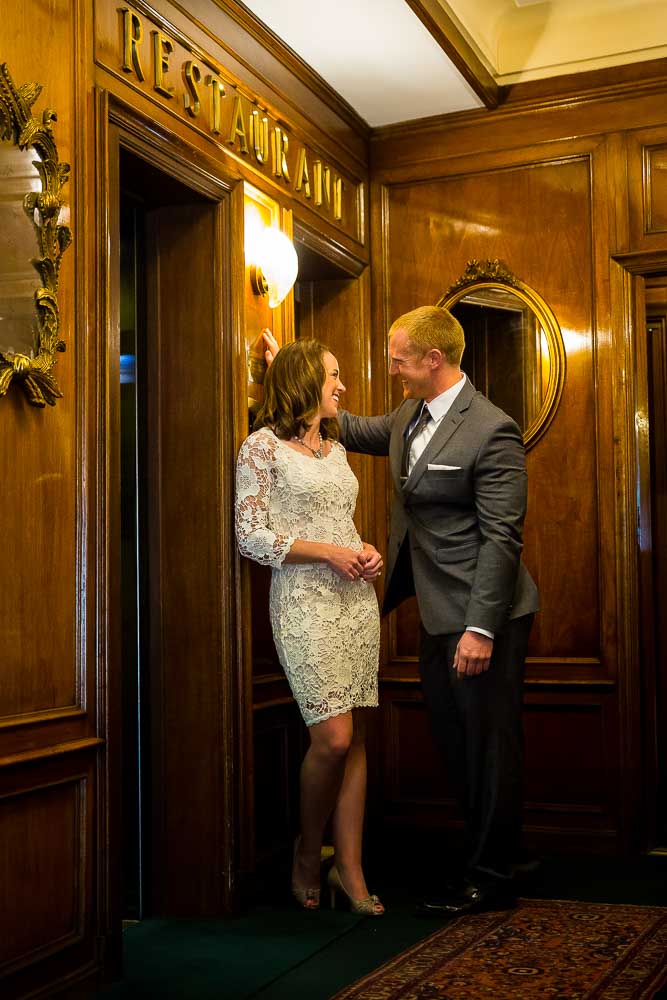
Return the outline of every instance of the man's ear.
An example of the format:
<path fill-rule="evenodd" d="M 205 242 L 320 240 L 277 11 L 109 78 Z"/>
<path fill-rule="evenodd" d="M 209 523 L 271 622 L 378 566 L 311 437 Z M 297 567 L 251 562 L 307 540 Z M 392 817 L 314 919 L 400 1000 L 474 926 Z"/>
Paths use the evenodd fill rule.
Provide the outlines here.
<path fill-rule="evenodd" d="M 443 362 L 443 356 L 441 351 L 436 348 L 432 348 L 429 352 L 432 368 L 438 368 L 442 366 Z"/>

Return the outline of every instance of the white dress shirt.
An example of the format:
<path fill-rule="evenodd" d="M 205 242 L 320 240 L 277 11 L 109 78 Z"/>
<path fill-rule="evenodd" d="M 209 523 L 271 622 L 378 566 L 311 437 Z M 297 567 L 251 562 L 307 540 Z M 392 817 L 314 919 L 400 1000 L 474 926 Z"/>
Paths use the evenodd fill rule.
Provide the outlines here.
<path fill-rule="evenodd" d="M 408 475 L 432 438 L 440 423 L 451 407 L 454 401 L 463 388 L 467 379 L 466 374 L 462 373 L 460 380 L 442 393 L 437 396 L 426 405 L 431 416 L 430 420 L 413 440 L 407 462 Z M 418 410 L 406 433 L 406 437 L 417 421 L 422 411 Z"/>
<path fill-rule="evenodd" d="M 460 380 L 426 404 L 431 415 L 431 419 L 413 439 L 407 461 L 408 476 L 412 469 L 435 433 L 440 423 L 451 407 L 454 401 L 465 385 L 468 377 L 463 372 Z M 482 628 L 471 625 L 466 625 L 466 630 L 476 632 L 493 639 L 494 633 Z M 420 417 L 422 410 L 418 410 L 405 435 L 407 435 Z"/>

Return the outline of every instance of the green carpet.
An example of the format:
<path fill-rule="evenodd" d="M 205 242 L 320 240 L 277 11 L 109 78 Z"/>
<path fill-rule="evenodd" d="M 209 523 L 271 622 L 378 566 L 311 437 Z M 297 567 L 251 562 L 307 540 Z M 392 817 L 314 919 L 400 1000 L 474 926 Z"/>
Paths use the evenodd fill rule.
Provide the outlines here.
<path fill-rule="evenodd" d="M 295 907 L 280 908 L 255 907 L 249 916 L 222 921 L 149 920 L 129 927 L 123 934 L 124 957 L 124 979 L 100 991 L 97 996 L 106 998 L 149 997 L 243 1000 L 254 995 L 272 981 L 308 960 L 354 929 L 360 918 L 341 912 L 323 911 L 317 914 L 306 913 Z"/>
<path fill-rule="evenodd" d="M 396 865 L 397 850 L 381 859 L 378 852 L 368 870 L 369 882 L 388 908 L 384 918 L 362 919 L 341 911 L 324 910 L 308 914 L 289 902 L 281 884 L 266 892 L 263 905 L 254 906 L 246 916 L 228 921 L 149 920 L 130 928 L 124 933 L 125 978 L 94 995 L 105 1000 L 155 997 L 184 1000 L 329 1000 L 340 990 L 433 933 L 439 922 L 413 917 L 414 905 L 434 887 L 433 859 L 439 857 L 436 849 L 404 854 L 401 868 Z M 631 861 L 608 858 L 551 857 L 544 860 L 541 870 L 522 889 L 522 895 L 540 899 L 575 899 L 593 902 L 667 906 L 667 857 L 642 857 Z"/>

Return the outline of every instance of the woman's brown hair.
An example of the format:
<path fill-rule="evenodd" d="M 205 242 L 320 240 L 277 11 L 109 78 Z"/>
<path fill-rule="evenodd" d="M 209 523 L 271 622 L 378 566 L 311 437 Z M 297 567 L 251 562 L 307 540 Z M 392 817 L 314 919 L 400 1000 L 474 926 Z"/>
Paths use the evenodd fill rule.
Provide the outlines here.
<path fill-rule="evenodd" d="M 287 440 L 308 430 L 319 409 L 322 398 L 322 390 L 327 374 L 322 357 L 330 350 L 325 345 L 313 340 L 300 340 L 289 344 L 279 350 L 267 371 L 264 382 L 264 401 L 254 422 L 254 430 L 269 426 L 280 439 Z M 321 419 L 320 431 L 324 439 L 339 439 L 338 421 L 332 418 Z"/>

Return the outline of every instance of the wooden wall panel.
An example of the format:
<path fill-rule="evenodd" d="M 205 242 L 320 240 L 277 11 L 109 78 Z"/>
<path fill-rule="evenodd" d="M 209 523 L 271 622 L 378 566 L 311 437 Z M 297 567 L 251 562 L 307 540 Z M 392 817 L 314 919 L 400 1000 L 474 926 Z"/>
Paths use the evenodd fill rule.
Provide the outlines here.
<path fill-rule="evenodd" d="M 3 849 L 0 858 L 0 974 L 3 996 L 10 1000 L 38 992 L 46 980 L 52 984 L 51 992 L 95 967 L 96 943 L 91 913 L 95 872 L 94 831 L 95 782 L 94 777 L 96 747 L 84 747 L 59 755 L 36 755 L 26 762 L 4 762 L 0 774 L 0 825 Z"/>
<path fill-rule="evenodd" d="M 3 932 L 0 938 L 0 975 L 8 962 L 33 962 L 40 953 L 59 947 L 80 935 L 83 917 L 81 888 L 84 884 L 82 831 L 86 784 L 76 780 L 56 786 L 33 790 L 0 799 L 0 822 L 3 832 L 2 871 L 0 878 L 0 911 L 4 916 Z M 22 893 L 14 894 L 13 883 L 22 885 Z M 40 835 L 45 828 L 49 830 L 48 842 Z"/>
<path fill-rule="evenodd" d="M 613 744 L 610 714 L 611 699 L 590 694 L 539 696 L 532 692 L 528 695 L 524 718 L 526 741 L 526 809 L 533 813 L 537 811 L 588 814 L 605 818 L 608 826 L 612 827 L 616 804 L 616 792 L 613 784 L 612 771 L 616 761 L 607 757 Z"/>
<path fill-rule="evenodd" d="M 218 353 L 220 320 L 215 267 L 209 269 L 210 280 L 200 282 L 196 298 L 181 295 L 183 273 L 190 267 L 204 274 L 209 263 L 216 261 L 223 207 L 194 200 L 189 204 L 170 204 L 150 212 L 148 239 L 148 329 L 154 352 L 148 375 L 150 461 L 149 482 L 149 579 L 151 590 L 151 633 L 152 813 L 153 914 L 158 915 L 218 915 L 224 907 L 223 886 L 213 873 L 222 870 L 222 825 L 226 822 L 217 805 L 224 777 L 221 763 L 223 675 L 229 650 L 223 645 L 220 612 L 233 583 L 221 566 L 221 513 L 231 507 L 233 494 L 229 482 L 220 476 L 223 399 L 220 392 Z M 187 369 L 188 392 L 183 392 L 183 372 Z"/>
<path fill-rule="evenodd" d="M 387 763 L 387 784 L 393 809 L 407 809 L 434 803 L 453 805 L 453 795 L 447 795 L 449 784 L 444 762 L 432 753 L 432 741 L 430 721 L 423 700 L 416 691 L 387 685 L 383 693 L 382 705 Z"/>
<path fill-rule="evenodd" d="M 254 714 L 254 760 L 256 862 L 259 867 L 284 852 L 299 827 L 299 770 L 307 740 L 306 731 L 295 703 L 289 703 L 261 707 Z"/>
<path fill-rule="evenodd" d="M 368 130 L 362 121 L 282 45 L 260 30 L 250 13 L 206 0 L 187 5 L 161 0 L 131 5 L 147 23 L 154 17 L 174 38 L 176 50 L 210 62 L 234 90 L 280 119 L 295 146 L 301 142 L 346 179 L 343 220 L 316 206 L 286 180 L 280 182 L 185 115 L 148 85 L 145 92 L 122 71 L 122 14 L 114 0 L 11 0 L 4 22 L 1 53 L 18 85 L 35 81 L 45 88 L 34 109 L 53 108 L 59 117 L 53 128 L 61 160 L 72 164 L 71 179 L 64 192 L 75 243 L 65 256 L 60 276 L 60 317 L 67 353 L 59 357 L 57 376 L 65 397 L 45 412 L 30 408 L 16 391 L 1 400 L 5 447 L 0 450 L 3 525 L 6 529 L 0 609 L 0 661 L 4 675 L 0 700 L 0 777 L 50 755 L 67 762 L 83 747 L 101 746 L 99 766 L 86 776 L 87 824 L 65 829 L 65 804 L 53 824 L 45 822 L 39 794 L 25 795 L 25 822 L 34 841 L 1 886 L 10 898 L 25 898 L 25 920 L 35 906 L 34 933 L 58 937 L 72 915 L 49 899 L 29 901 L 18 876 L 47 852 L 51 824 L 63 881 L 80 858 L 85 868 L 86 890 L 76 918 L 82 931 L 79 944 L 65 949 L 60 964 L 38 958 L 38 939 L 33 937 L 30 964 L 2 983 L 3 996 L 37 994 L 48 983 L 90 974 L 119 956 L 120 914 L 118 903 L 120 712 L 118 656 L 118 478 L 116 416 L 118 291 L 114 255 L 118 162 L 109 120 L 122 129 L 131 149 L 148 144 L 158 167 L 183 179 L 191 168 L 209 189 L 250 179 L 273 202 L 287 231 L 294 202 L 305 219 L 333 245 L 340 241 L 362 269 L 368 258 L 368 228 L 364 213 Z M 205 357 L 188 352 L 192 329 L 185 315 L 172 340 L 184 353 L 174 358 L 164 420 L 169 427 L 174 478 L 194 461 L 210 475 L 204 492 L 195 475 L 190 493 L 173 491 L 162 525 L 172 536 L 162 555 L 173 571 L 163 607 L 167 697 L 162 706 L 167 731 L 184 706 L 176 694 L 181 679 L 190 714 L 228 769 L 223 774 L 209 758 L 188 786 L 173 744 L 165 771 L 172 785 L 164 790 L 165 853 L 178 854 L 169 837 L 193 801 L 206 826 L 207 863 L 231 901 L 241 868 L 252 868 L 252 779 L 251 662 L 246 648 L 251 592 L 232 553 L 231 494 L 219 494 L 233 479 L 233 451 L 247 431 L 245 368 L 246 312 L 253 326 L 263 310 L 244 298 L 242 191 L 238 185 L 225 224 L 213 234 L 214 251 L 204 260 L 193 242 L 197 272 L 184 265 L 172 284 L 182 283 L 193 309 L 192 291 L 202 275 L 217 271 L 215 313 Z M 280 678 L 269 676 L 259 696 L 263 704 L 290 699 Z M 0 841 L 20 845 L 17 822 L 8 808 L 0 813 Z M 300 753 L 301 725 L 289 708 L 290 750 L 292 768 Z M 15 927 L 4 938 L 10 964 L 25 945 Z M 195 550 L 201 574 L 196 581 L 176 565 Z M 213 797 L 235 806 L 216 827 L 221 812 L 206 807 Z M 178 499 L 186 510 L 197 502 L 201 520 L 179 518 Z M 221 408 L 205 410 L 213 384 L 223 397 Z M 200 863 L 194 894 L 207 895 Z M 194 726 L 181 719 L 192 755 Z M 216 649 L 201 666 L 201 648 Z M 173 71 L 178 87 L 182 82 L 180 63 Z M 236 602 L 244 601 L 244 615 L 236 617 Z M 183 659 L 195 664 L 179 676 Z"/>
<path fill-rule="evenodd" d="M 387 278 L 390 319 L 417 305 L 434 302 L 463 272 L 468 260 L 500 257 L 516 275 L 532 287 L 551 305 L 566 341 L 567 375 L 561 404 L 549 431 L 528 454 L 529 510 L 525 534 L 525 560 L 540 587 L 543 606 L 531 639 L 531 655 L 559 657 L 599 657 L 598 539 L 596 468 L 592 250 L 589 158 L 565 158 L 550 162 L 531 162 L 512 168 L 389 186 L 386 195 L 386 235 L 389 259 Z M 549 219 L 549 239 L 534 220 Z M 406 626 L 396 624 L 405 653 Z M 566 617 L 559 612 L 566 603 L 570 611 Z M 569 539 L 567 550 L 561 545 L 564 534 Z M 590 428 L 590 434 L 580 435 L 578 428 Z M 569 446 L 576 435 L 578 448 Z M 407 609 L 412 624 L 415 612 Z"/>
<path fill-rule="evenodd" d="M 667 246 L 667 125 L 632 131 L 628 136 L 627 143 L 628 149 L 629 211 L 632 245 L 633 249 L 653 249 Z"/>
<path fill-rule="evenodd" d="M 91 455 L 82 416 L 89 402 L 87 374 L 88 334 L 82 285 L 84 252 L 85 132 L 82 128 L 87 44 L 79 18 L 80 4 L 57 0 L 45 7 L 41 0 L 28 0 L 4 10 L 0 56 L 18 87 L 35 81 L 43 88 L 32 110 L 38 118 L 49 107 L 58 115 L 52 127 L 60 161 L 71 164 L 70 180 L 63 189 L 64 208 L 61 219 L 73 227 L 73 243 L 63 256 L 59 279 L 60 334 L 66 346 L 54 372 L 64 397 L 43 410 L 29 406 L 23 393 L 14 386 L 0 401 L 4 439 L 0 452 L 0 478 L 3 482 L 0 521 L 5 529 L 0 594 L 0 840 L 3 871 L 0 876 L 0 990 L 8 999 L 39 991 L 45 982 L 62 983 L 93 970 L 97 957 L 92 888 L 96 864 L 93 811 L 98 791 L 95 755 L 98 699 L 95 690 L 95 622 L 93 530 L 84 513 L 92 495 Z"/>
<path fill-rule="evenodd" d="M 367 309 L 364 278 L 319 280 L 309 284 L 313 335 L 329 347 L 339 363 L 341 378 L 346 389 L 341 402 L 342 407 L 354 413 L 369 412 L 369 382 L 366 374 L 368 367 L 368 334 Z M 375 542 L 373 509 L 372 462 L 367 457 L 349 454 L 349 462 L 360 484 L 355 523 L 365 541 Z"/>
<path fill-rule="evenodd" d="M 3 554 L 3 584 L 0 592 L 0 660 L 3 666 L 0 718 L 75 705 L 80 688 L 77 648 L 77 541 L 76 516 L 81 478 L 77 473 L 76 428 L 77 397 L 76 368 L 78 328 L 75 319 L 73 288 L 76 245 L 64 254 L 60 278 L 60 330 L 68 352 L 60 355 L 55 374 L 65 397 L 52 408 L 39 409 L 28 405 L 25 395 L 14 385 L 1 401 L 4 446 L 0 449 L 0 478 L 3 484 L 3 523 L 7 529 Z M 42 4 L 29 0 L 4 19 L 2 56 L 17 86 L 38 81 L 44 89 L 33 110 L 38 116 L 49 106 L 59 114 L 53 130 L 61 161 L 73 163 L 77 149 L 72 128 L 76 106 L 72 70 L 62 73 L 62 52 L 71 50 L 75 26 L 71 5 L 64 0 L 53 3 L 54 30 L 34 31 L 41 18 Z M 71 180 L 62 191 L 70 215 L 78 181 L 75 162 Z M 28 36 L 32 41 L 28 48 L 21 41 Z"/>
<path fill-rule="evenodd" d="M 658 272 L 666 246 L 664 155 L 667 137 L 664 66 L 660 80 L 652 79 L 643 93 L 624 85 L 610 117 L 611 91 L 573 93 L 569 102 L 512 98 L 505 108 L 379 130 L 372 138 L 372 225 L 376 345 L 396 315 L 419 304 L 436 301 L 471 259 L 499 258 L 546 300 L 560 323 L 565 343 L 566 381 L 558 411 L 545 436 L 528 452 L 529 508 L 525 531 L 525 560 L 541 587 L 542 607 L 531 638 L 527 677 L 528 832 L 553 844 L 626 851 L 651 841 L 641 791 L 642 778 L 641 729 L 655 708 L 647 702 L 637 611 L 636 434 L 636 414 L 643 411 L 644 390 L 626 384 L 628 371 L 642 373 L 641 345 L 632 329 L 638 318 L 631 275 L 641 273 L 641 253 L 647 253 L 646 273 Z M 423 747 L 425 772 L 439 780 L 417 711 L 399 712 L 392 703 L 418 696 L 418 614 L 413 600 L 388 621 L 388 660 L 383 666 L 383 696 L 392 706 L 385 721 L 384 816 L 399 815 L 401 799 L 411 787 L 424 788 L 411 757 L 414 742 Z M 430 816 L 455 829 L 445 801 L 432 805 Z M 385 478 L 377 488 L 376 508 L 387 513 Z M 629 270 L 622 274 L 610 261 L 611 254 L 627 252 L 617 260 Z M 414 814 L 404 822 L 427 823 L 427 816 Z M 399 402 L 387 379 L 387 400 Z M 376 408 L 387 405 L 378 394 Z"/>

